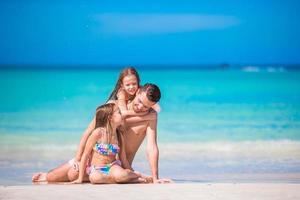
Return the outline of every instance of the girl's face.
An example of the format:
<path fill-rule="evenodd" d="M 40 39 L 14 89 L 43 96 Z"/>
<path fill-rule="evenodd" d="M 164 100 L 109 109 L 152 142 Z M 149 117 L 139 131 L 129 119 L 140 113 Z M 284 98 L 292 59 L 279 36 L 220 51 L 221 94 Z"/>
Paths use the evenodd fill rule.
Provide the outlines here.
<path fill-rule="evenodd" d="M 115 124 L 116 127 L 122 124 L 123 122 L 123 121 L 120 110 L 116 105 L 113 113 L 113 114 L 111 118 L 111 122 L 114 124 Z"/>
<path fill-rule="evenodd" d="M 135 75 L 128 75 L 123 78 L 122 85 L 126 93 L 128 93 L 130 95 L 135 95 L 135 94 L 138 89 L 138 84 L 137 79 Z"/>

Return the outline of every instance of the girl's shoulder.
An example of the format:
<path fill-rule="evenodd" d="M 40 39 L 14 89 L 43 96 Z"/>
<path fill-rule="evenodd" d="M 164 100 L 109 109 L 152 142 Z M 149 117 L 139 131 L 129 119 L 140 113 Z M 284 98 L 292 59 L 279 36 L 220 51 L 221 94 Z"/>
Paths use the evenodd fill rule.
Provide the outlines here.
<path fill-rule="evenodd" d="M 102 137 L 105 133 L 106 135 L 106 129 L 102 127 L 100 127 L 96 128 L 93 132 L 93 135 L 96 137 Z"/>

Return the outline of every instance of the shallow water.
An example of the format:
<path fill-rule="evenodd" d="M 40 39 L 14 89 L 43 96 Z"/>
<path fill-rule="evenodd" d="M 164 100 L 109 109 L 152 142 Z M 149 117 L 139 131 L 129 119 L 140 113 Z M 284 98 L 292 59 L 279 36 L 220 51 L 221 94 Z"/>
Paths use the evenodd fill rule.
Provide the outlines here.
<path fill-rule="evenodd" d="M 300 71 L 288 71 L 282 70 L 273 72 L 263 71 L 250 72 L 239 70 L 220 71 L 216 70 L 139 70 L 142 82 L 154 82 L 161 88 L 162 94 L 161 104 L 162 110 L 159 114 L 158 137 L 160 148 L 160 174 L 181 181 L 217 181 L 222 174 L 258 174 L 281 174 L 285 175 L 300 173 Z M 0 70 L 0 90 L 1 94 L 0 115 L 0 184 L 25 184 L 30 183 L 31 172 L 48 170 L 69 159 L 74 155 L 80 136 L 92 117 L 97 106 L 105 102 L 117 79 L 119 71 L 113 70 Z M 134 165 L 137 170 L 148 173 L 148 165 L 143 146 L 136 158 Z M 277 180 L 295 180 L 279 177 L 291 177 L 289 176 L 278 176 Z M 204 178 L 211 174 L 211 178 Z M 223 181 L 230 180 L 224 177 Z"/>

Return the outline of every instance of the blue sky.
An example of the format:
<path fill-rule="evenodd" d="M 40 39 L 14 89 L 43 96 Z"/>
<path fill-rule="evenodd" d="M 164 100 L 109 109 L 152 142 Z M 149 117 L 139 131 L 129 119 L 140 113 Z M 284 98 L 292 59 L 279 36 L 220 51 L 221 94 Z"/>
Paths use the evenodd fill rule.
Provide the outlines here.
<path fill-rule="evenodd" d="M 299 24 L 300 14 L 300 2 L 287 0 L 283 1 L 262 1 L 254 0 L 250 2 L 217 0 L 203 1 L 179 1 L 175 0 L 169 1 L 77 1 L 1 1 L 0 6 L 0 65 L 99 65 L 187 65 L 228 63 L 233 64 L 300 64 L 300 28 Z"/>

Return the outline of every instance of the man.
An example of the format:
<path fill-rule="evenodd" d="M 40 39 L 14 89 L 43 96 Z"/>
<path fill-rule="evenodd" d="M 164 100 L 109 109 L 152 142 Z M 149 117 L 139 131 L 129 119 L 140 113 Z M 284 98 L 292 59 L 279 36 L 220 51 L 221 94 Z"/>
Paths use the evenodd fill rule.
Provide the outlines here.
<path fill-rule="evenodd" d="M 149 116 L 151 113 L 155 113 L 154 120 L 147 120 L 134 123 L 127 122 L 126 130 L 126 134 L 124 134 L 125 142 L 126 156 L 128 161 L 131 166 L 136 153 L 144 139 L 147 135 L 147 152 L 148 160 L 150 164 L 153 181 L 154 183 L 158 183 L 163 180 L 159 180 L 158 171 L 158 166 L 159 150 L 157 144 L 157 114 L 151 107 L 159 101 L 161 96 L 159 88 L 153 84 L 146 84 L 140 88 L 132 102 L 127 105 L 128 110 L 132 110 L 137 113 L 141 112 L 150 111 Z"/>
<path fill-rule="evenodd" d="M 162 183 L 169 182 L 169 180 L 163 179 L 159 179 L 158 170 L 158 166 L 159 152 L 157 144 L 157 114 L 151 107 L 157 103 L 160 99 L 161 95 L 159 88 L 154 84 L 150 84 L 148 83 L 141 87 L 136 94 L 135 98 L 131 102 L 127 104 L 128 110 L 132 110 L 137 113 L 148 112 L 139 122 L 130 122 L 130 117 L 126 122 L 126 134 L 124 135 L 125 141 L 126 154 L 128 161 L 131 167 L 134 158 L 136 153 L 144 139 L 147 135 L 147 154 L 150 165 L 151 171 L 151 175 L 154 183 Z M 76 166 L 80 159 L 86 142 L 91 132 L 95 126 L 95 119 L 93 119 L 89 126 L 85 131 L 81 140 L 75 159 L 68 163 L 62 165 L 57 168 L 52 170 L 47 173 L 38 173 L 33 176 L 32 179 L 33 182 L 39 182 L 43 181 L 54 182 L 67 182 L 75 179 L 76 173 L 74 175 L 74 169 L 72 165 Z"/>

